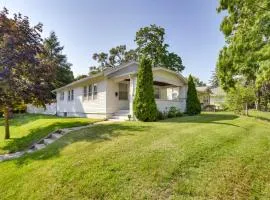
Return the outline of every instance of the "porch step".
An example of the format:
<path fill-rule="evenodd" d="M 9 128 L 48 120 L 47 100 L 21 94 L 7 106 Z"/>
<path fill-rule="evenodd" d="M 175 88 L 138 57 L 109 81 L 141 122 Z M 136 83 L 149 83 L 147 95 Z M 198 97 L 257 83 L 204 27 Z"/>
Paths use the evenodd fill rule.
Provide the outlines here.
<path fill-rule="evenodd" d="M 130 112 L 129 110 L 119 110 L 119 111 L 113 114 L 113 115 L 120 116 L 128 116 Z"/>
<path fill-rule="evenodd" d="M 128 120 L 128 116 L 130 112 L 129 110 L 119 110 L 119 111 L 113 114 L 111 118 L 108 119 L 111 121 L 124 121 Z"/>

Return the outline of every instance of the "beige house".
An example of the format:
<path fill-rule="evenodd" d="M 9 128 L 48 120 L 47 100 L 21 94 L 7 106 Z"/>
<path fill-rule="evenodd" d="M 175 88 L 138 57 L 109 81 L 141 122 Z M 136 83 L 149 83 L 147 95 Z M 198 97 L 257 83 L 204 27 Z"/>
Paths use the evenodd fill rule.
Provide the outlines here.
<path fill-rule="evenodd" d="M 218 110 L 223 108 L 225 102 L 226 94 L 224 90 L 220 87 L 216 87 L 218 88 L 212 88 L 211 91 L 212 91 L 210 95 L 210 104 L 215 106 L 216 110 L 217 108 Z"/>
<path fill-rule="evenodd" d="M 52 91 L 56 93 L 57 100 L 56 113 L 60 116 L 74 116 L 94 118 L 113 118 L 117 119 L 122 118 L 126 119 L 128 115 L 133 116 L 133 101 L 135 96 L 137 79 L 138 66 L 138 62 L 130 62 L 115 68 L 109 69 L 94 75 L 89 76 Z M 155 98 L 157 106 L 160 111 L 168 110 L 171 106 L 175 106 L 183 112 L 186 110 L 187 80 L 180 74 L 165 68 L 157 67 L 153 69 L 153 74 L 155 94 Z"/>
<path fill-rule="evenodd" d="M 225 102 L 226 92 L 219 87 L 215 88 L 211 88 L 207 86 L 203 86 L 205 87 L 196 87 L 197 92 L 199 100 L 200 100 L 201 105 L 202 109 L 203 109 L 209 105 L 214 106 L 216 110 L 217 109 L 222 109 L 223 105 Z"/>
<path fill-rule="evenodd" d="M 210 88 L 206 86 L 201 86 L 203 87 L 196 87 L 197 93 L 201 106 L 202 109 L 209 105 L 210 105 L 210 98 L 211 90 Z"/>

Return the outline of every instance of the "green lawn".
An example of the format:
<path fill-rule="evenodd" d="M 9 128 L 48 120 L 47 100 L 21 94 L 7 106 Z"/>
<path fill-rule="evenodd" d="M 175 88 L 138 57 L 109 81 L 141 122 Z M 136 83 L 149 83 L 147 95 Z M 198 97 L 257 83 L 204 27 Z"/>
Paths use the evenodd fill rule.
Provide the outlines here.
<path fill-rule="evenodd" d="M 254 110 L 250 110 L 249 113 L 250 116 L 253 117 L 257 118 L 258 119 L 264 120 L 270 122 L 270 113 L 268 112 L 262 112 Z"/>
<path fill-rule="evenodd" d="M 19 159 L 0 163 L 0 189 L 1 199 L 186 199 L 270 199 L 270 121 L 249 117 L 239 117 L 229 113 L 206 113 L 199 116 L 177 118 L 170 120 L 152 123 L 130 122 L 97 125 L 87 129 L 70 133 L 41 151 L 23 157 Z"/>
<path fill-rule="evenodd" d="M 21 150 L 26 148 L 34 142 L 44 137 L 51 132 L 58 129 L 62 128 L 78 126 L 86 125 L 97 120 L 93 120 L 84 118 L 64 118 L 52 116 L 38 115 L 32 114 L 19 114 L 14 116 L 16 117 L 10 120 L 10 125 L 11 139 L 7 140 L 4 140 L 4 119 L 0 117 L 0 154 Z"/>

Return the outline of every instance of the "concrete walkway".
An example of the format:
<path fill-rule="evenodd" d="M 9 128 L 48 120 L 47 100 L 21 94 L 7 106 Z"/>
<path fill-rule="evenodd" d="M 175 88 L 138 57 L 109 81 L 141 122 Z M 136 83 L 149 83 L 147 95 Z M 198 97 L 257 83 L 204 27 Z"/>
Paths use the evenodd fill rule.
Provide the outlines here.
<path fill-rule="evenodd" d="M 75 131 L 91 127 L 98 124 L 113 123 L 112 121 L 101 121 L 99 122 L 98 122 L 84 126 L 70 128 L 66 128 L 60 129 L 49 134 L 47 136 L 35 143 L 29 148 L 23 151 L 20 151 L 13 153 L 8 154 L 0 155 L 0 162 L 7 160 L 18 158 L 22 156 L 26 153 L 32 153 L 44 148 L 48 145 L 54 142 L 63 136 L 73 131 Z"/>

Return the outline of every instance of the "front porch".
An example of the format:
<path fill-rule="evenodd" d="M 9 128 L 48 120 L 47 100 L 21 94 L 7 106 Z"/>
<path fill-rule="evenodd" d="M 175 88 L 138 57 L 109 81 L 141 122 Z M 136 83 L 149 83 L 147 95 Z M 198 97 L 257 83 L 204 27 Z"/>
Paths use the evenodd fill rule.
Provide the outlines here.
<path fill-rule="evenodd" d="M 185 93 L 186 95 L 186 87 L 182 85 L 182 86 L 170 83 L 170 81 L 166 82 L 164 81 L 159 81 L 154 79 L 153 86 L 154 84 L 154 91 L 155 99 L 157 106 L 158 110 L 163 112 L 168 111 L 171 106 L 178 108 L 182 112 L 186 111 L 185 110 L 186 98 Z M 112 118 L 123 118 L 128 119 L 128 115 L 133 116 L 133 101 L 135 97 L 137 78 L 138 77 L 129 75 L 125 77 L 119 78 L 114 80 L 115 84 L 117 84 L 118 91 L 116 95 L 118 96 L 117 107 L 118 108 L 113 114 Z"/>

